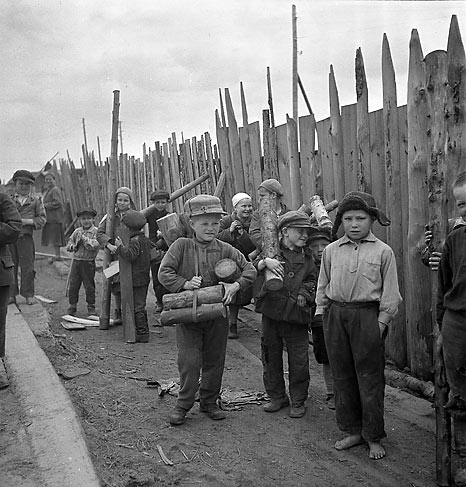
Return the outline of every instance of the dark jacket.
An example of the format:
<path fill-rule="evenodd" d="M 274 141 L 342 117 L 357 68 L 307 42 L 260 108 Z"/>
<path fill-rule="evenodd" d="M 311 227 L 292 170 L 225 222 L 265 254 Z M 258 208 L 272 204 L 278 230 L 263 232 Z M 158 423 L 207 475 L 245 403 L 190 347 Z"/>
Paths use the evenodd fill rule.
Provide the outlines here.
<path fill-rule="evenodd" d="M 128 247 L 120 246 L 115 254 L 132 263 L 132 273 L 133 287 L 139 287 L 149 284 L 150 280 L 150 240 L 145 236 L 143 231 L 139 231 L 135 232 L 131 232 Z"/>
<path fill-rule="evenodd" d="M 0 286 L 6 286 L 14 283 L 14 264 L 10 252 L 8 244 L 14 244 L 20 235 L 22 225 L 21 221 L 21 217 L 14 203 L 8 195 L 0 192 Z"/>
<path fill-rule="evenodd" d="M 244 232 L 243 230 L 242 236 L 236 229 L 232 234 L 229 229 L 233 221 L 237 220 L 240 221 L 237 216 L 236 212 L 233 213 L 222 218 L 220 222 L 220 231 L 217 237 L 220 240 L 230 244 L 237 249 L 248 259 L 248 255 L 256 249 L 256 248 L 249 235 L 249 231 L 251 220 L 245 222 L 241 222 Z"/>
<path fill-rule="evenodd" d="M 20 204 L 19 195 L 15 194 L 12 201 L 15 203 L 16 207 L 20 214 L 22 219 L 33 219 L 33 225 L 23 225 L 21 229 L 21 235 L 32 235 L 34 230 L 38 230 L 44 227 L 47 220 L 46 217 L 46 211 L 41 196 L 37 196 L 31 193 L 27 197 L 23 204 Z"/>
<path fill-rule="evenodd" d="M 155 206 L 151 206 L 143 211 L 147 221 L 149 232 L 149 238 L 155 245 L 158 249 L 166 250 L 168 247 L 164 239 L 157 236 L 157 232 L 159 228 L 157 220 L 169 214 L 167 210 L 158 211 Z"/>
<path fill-rule="evenodd" d="M 264 289 L 265 273 L 265 269 L 259 273 L 255 286 L 259 291 L 255 297 L 256 311 L 276 321 L 281 321 L 304 325 L 308 326 L 311 316 L 310 312 L 311 306 L 315 300 L 315 291 L 317 283 L 317 269 L 310 250 L 306 248 L 301 250 L 291 250 L 280 245 L 281 261 L 284 268 L 284 276 L 282 289 L 278 291 L 268 291 Z M 305 298 L 307 303 L 305 307 L 299 307 L 297 303 L 297 298 L 300 293 Z"/>

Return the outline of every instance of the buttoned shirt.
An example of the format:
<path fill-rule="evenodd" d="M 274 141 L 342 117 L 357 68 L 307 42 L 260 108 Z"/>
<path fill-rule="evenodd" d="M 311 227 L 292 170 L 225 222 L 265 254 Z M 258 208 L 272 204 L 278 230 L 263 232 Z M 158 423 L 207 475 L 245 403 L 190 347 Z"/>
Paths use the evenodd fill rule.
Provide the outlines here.
<path fill-rule="evenodd" d="M 379 310 L 378 321 L 389 324 L 397 313 L 398 307 L 402 299 L 399 291 L 395 257 L 391 248 L 370 232 L 366 237 L 357 242 L 352 241 L 346 234 L 338 240 L 327 246 L 323 252 L 318 282 L 316 301 L 317 306 L 316 315 L 322 314 L 328 308 L 332 301 L 343 302 L 379 302 Z"/>
<path fill-rule="evenodd" d="M 13 200 L 20 214 L 22 219 L 33 219 L 33 224 L 31 225 L 22 224 L 21 235 L 27 234 L 32 235 L 34 230 L 42 229 L 46 222 L 46 212 L 41 197 L 31 193 L 25 197 L 15 194 Z"/>

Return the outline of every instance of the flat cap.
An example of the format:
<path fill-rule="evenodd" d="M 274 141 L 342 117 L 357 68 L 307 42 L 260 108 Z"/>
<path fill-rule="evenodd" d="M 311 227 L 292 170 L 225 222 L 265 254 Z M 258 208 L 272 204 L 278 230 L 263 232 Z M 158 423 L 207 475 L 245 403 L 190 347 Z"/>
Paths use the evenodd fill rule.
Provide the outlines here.
<path fill-rule="evenodd" d="M 144 215 L 140 212 L 135 210 L 128 210 L 122 217 L 123 223 L 130 229 L 135 230 L 139 230 L 143 228 L 146 223 L 146 219 Z"/>
<path fill-rule="evenodd" d="M 325 227 L 315 226 L 311 226 L 309 230 L 309 233 L 308 242 L 312 242 L 312 241 L 320 239 L 324 239 L 330 242 L 332 242 L 331 228 Z"/>
<path fill-rule="evenodd" d="M 283 214 L 279 217 L 277 225 L 279 231 L 284 227 L 307 228 L 311 228 L 310 218 L 307 214 L 301 211 L 294 210 Z"/>
<path fill-rule="evenodd" d="M 77 216 L 79 217 L 83 215 L 89 215 L 93 217 L 96 217 L 97 213 L 93 208 L 89 207 L 83 207 L 77 211 Z"/>
<path fill-rule="evenodd" d="M 270 179 L 264 180 L 259 186 L 259 188 L 263 187 L 265 189 L 270 192 L 274 192 L 280 197 L 284 195 L 284 191 L 282 186 L 278 180 L 272 178 Z"/>
<path fill-rule="evenodd" d="M 157 199 L 164 199 L 168 200 L 170 199 L 170 195 L 167 191 L 163 190 L 156 190 L 150 194 L 150 200 L 153 201 Z"/>
<path fill-rule="evenodd" d="M 30 171 L 26 170 L 17 170 L 13 175 L 12 179 L 15 181 L 18 179 L 23 179 L 33 183 L 35 182 L 35 178 Z"/>
<path fill-rule="evenodd" d="M 189 217 L 207 214 L 224 214 L 226 213 L 223 209 L 219 198 L 211 195 L 202 194 L 196 196 L 192 198 L 187 201 L 185 206 L 188 213 Z"/>

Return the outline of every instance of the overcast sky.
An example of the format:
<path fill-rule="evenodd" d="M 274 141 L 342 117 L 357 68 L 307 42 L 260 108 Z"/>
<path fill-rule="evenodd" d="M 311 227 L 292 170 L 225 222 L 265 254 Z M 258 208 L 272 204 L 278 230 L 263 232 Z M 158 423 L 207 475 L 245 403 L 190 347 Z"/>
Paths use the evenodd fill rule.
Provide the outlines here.
<path fill-rule="evenodd" d="M 215 138 L 215 109 L 219 107 L 218 89 L 228 87 L 232 96 L 238 123 L 242 121 L 238 83 L 244 84 L 250 122 L 261 119 L 262 109 L 267 108 L 266 67 L 271 68 L 276 124 L 284 123 L 286 114 L 292 112 L 291 83 L 291 4 L 296 4 L 298 18 L 299 72 L 318 121 L 328 116 L 328 76 L 330 63 L 334 67 L 341 105 L 355 103 L 354 60 L 356 49 L 361 46 L 368 80 L 370 111 L 381 108 L 381 50 L 383 33 L 387 33 L 397 77 L 399 105 L 405 104 L 410 35 L 413 28 L 418 29 L 424 54 L 446 48 L 451 15 L 456 13 L 463 38 L 466 31 L 466 14 L 464 2 L 374 1 L 256 0 L 6 0 L 1 5 L 0 27 L 2 43 L 0 85 L 1 140 L 0 179 L 10 178 L 16 168 L 38 170 L 57 152 L 64 159 L 68 150 L 75 164 L 79 164 L 83 140 L 82 121 L 85 117 L 89 150 L 97 150 L 96 136 L 100 137 L 103 158 L 109 155 L 113 90 L 120 90 L 120 118 L 122 122 L 124 152 L 141 158 L 143 142 L 152 148 L 156 140 L 164 142 L 175 131 L 179 140 L 209 132 Z M 308 114 L 301 97 L 299 115 Z"/>

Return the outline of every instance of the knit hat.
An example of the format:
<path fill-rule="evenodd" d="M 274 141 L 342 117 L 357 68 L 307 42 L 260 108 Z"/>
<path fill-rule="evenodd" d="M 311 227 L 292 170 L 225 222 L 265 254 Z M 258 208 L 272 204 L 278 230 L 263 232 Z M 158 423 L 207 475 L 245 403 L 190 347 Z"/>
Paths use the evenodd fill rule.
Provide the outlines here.
<path fill-rule="evenodd" d="M 223 209 L 219 198 L 211 195 L 202 194 L 196 196 L 192 198 L 187 201 L 185 206 L 190 217 L 199 215 L 210 214 L 225 214 L 225 211 Z"/>
<path fill-rule="evenodd" d="M 96 217 L 97 213 L 93 208 L 88 207 L 84 207 L 77 211 L 77 216 L 79 217 L 85 215 L 89 215 L 92 217 Z"/>
<path fill-rule="evenodd" d="M 117 196 L 120 192 L 121 193 L 128 195 L 130 199 L 131 204 L 131 208 L 135 209 L 134 198 L 132 190 L 127 187 L 121 187 L 117 189 L 115 193 L 115 205 L 116 203 Z"/>
<path fill-rule="evenodd" d="M 232 198 L 232 204 L 235 209 L 236 206 L 241 200 L 246 199 L 251 199 L 251 196 L 246 193 L 236 193 Z"/>
<path fill-rule="evenodd" d="M 358 191 L 354 191 L 346 194 L 339 204 L 338 207 L 337 212 L 332 231 L 333 238 L 335 238 L 342 221 L 343 214 L 348 211 L 353 210 L 363 210 L 371 216 L 379 221 L 382 226 L 386 226 L 390 225 L 390 221 L 384 213 L 377 208 L 374 197 L 370 194 Z"/>
<path fill-rule="evenodd" d="M 153 201 L 157 199 L 166 199 L 167 201 L 170 199 L 170 195 L 167 191 L 163 190 L 156 190 L 150 194 L 150 200 Z"/>
<path fill-rule="evenodd" d="M 143 228 L 146 223 L 146 219 L 144 215 L 140 212 L 135 210 L 128 210 L 122 217 L 123 222 L 129 229 L 134 230 L 139 230 Z"/>
<path fill-rule="evenodd" d="M 282 185 L 275 179 L 267 179 L 262 182 L 259 186 L 259 188 L 263 188 L 270 192 L 274 192 L 280 197 L 284 195 L 284 191 Z"/>
<path fill-rule="evenodd" d="M 313 226 L 309 229 L 309 236 L 308 241 L 309 243 L 315 240 L 322 239 L 328 240 L 329 242 L 333 242 L 332 241 L 331 229 L 327 227 Z"/>
<path fill-rule="evenodd" d="M 310 217 L 305 213 L 300 211 L 295 210 L 289 211 L 279 217 L 277 225 L 278 230 L 280 230 L 284 227 L 307 228 L 311 228 Z"/>
<path fill-rule="evenodd" d="M 35 183 L 35 178 L 30 171 L 26 170 L 17 170 L 13 175 L 13 181 L 17 181 L 15 180 L 20 179 L 26 180 L 31 183 Z"/>

